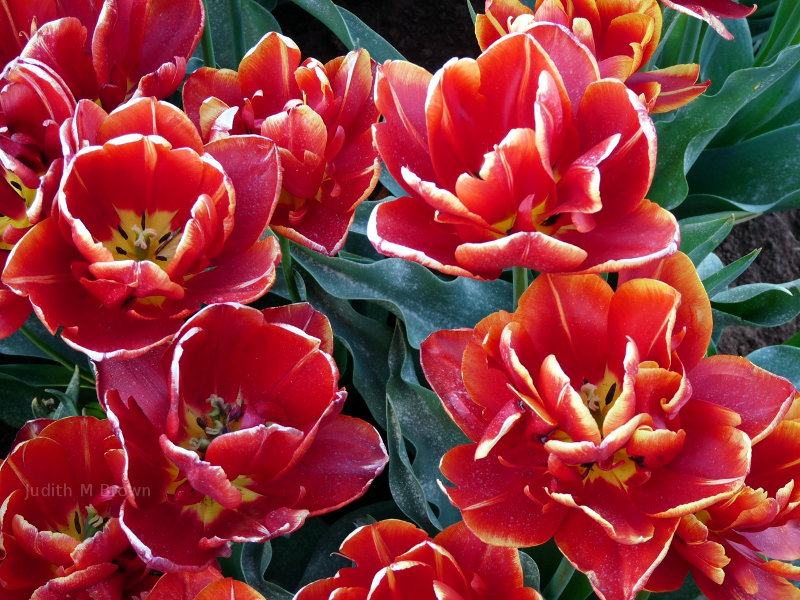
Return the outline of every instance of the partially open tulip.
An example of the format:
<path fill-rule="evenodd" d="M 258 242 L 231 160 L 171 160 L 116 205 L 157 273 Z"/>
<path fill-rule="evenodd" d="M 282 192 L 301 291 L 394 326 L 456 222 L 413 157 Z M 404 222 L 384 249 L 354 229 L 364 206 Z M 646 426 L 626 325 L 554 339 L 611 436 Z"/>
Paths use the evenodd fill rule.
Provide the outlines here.
<path fill-rule="evenodd" d="M 698 64 L 683 64 L 646 72 L 641 71 L 652 56 L 660 41 L 662 26 L 662 13 L 656 0 L 537 0 L 535 12 L 517 0 L 486 0 L 486 13 L 476 16 L 476 33 L 481 48 L 485 49 L 493 42 L 511 32 L 527 31 L 536 21 L 556 23 L 569 29 L 587 46 L 597 59 L 601 76 L 618 78 L 623 81 L 640 96 L 651 113 L 668 112 L 686 104 L 704 92 L 711 82 L 696 84 L 700 68 Z"/>
<path fill-rule="evenodd" d="M 599 275 L 539 276 L 522 296 L 516 313 L 497 312 L 471 329 L 435 332 L 421 346 L 422 367 L 448 413 L 473 443 L 452 449 L 442 458 L 441 471 L 454 486 L 445 490 L 468 526 L 483 542 L 519 548 L 541 544 L 552 537 L 569 561 L 587 576 L 602 600 L 632 600 L 665 555 L 681 519 L 731 498 L 742 489 L 750 467 L 751 442 L 769 433 L 787 412 L 796 392 L 791 384 L 739 358 L 723 356 L 703 358 L 711 335 L 711 306 L 690 260 L 680 253 L 648 269 L 651 276 L 626 278 L 615 291 Z"/>
<path fill-rule="evenodd" d="M 331 600 L 347 598 L 369 600 L 396 598 L 467 600 L 541 600 L 541 596 L 535 590 L 523 586 L 523 576 L 518 553 L 515 549 L 488 546 L 482 542 L 461 523 L 449 527 L 431 539 L 424 531 L 407 522 L 396 520 L 384 520 L 371 525 L 361 527 L 348 536 L 341 546 L 340 553 L 355 563 L 354 567 L 342 569 L 333 577 L 309 584 L 295 595 L 295 600 Z"/>
<path fill-rule="evenodd" d="M 573 34 L 557 24 L 537 23 L 525 33 L 510 34 L 489 47 L 476 59 L 451 60 L 433 76 L 418 66 L 400 61 L 388 61 L 379 70 L 375 101 L 386 120 L 374 126 L 377 147 L 389 170 L 410 195 L 379 204 L 371 215 L 367 235 L 382 254 L 408 259 L 448 274 L 485 279 L 497 278 L 506 267 L 520 266 L 544 272 L 593 272 L 623 269 L 676 252 L 679 235 L 676 221 L 668 212 L 644 198 L 653 176 L 656 154 L 655 129 L 645 107 L 623 83 L 614 79 L 601 79 L 595 59 Z"/>
<path fill-rule="evenodd" d="M 38 423 L 29 437 L 18 443 L 0 467 L 0 548 L 0 598 L 7 600 L 47 600 L 113 598 L 128 599 L 151 588 L 156 578 L 134 552 L 119 522 L 119 510 L 124 494 L 121 485 L 121 447 L 108 422 L 89 417 L 69 417 L 50 423 Z"/>
<path fill-rule="evenodd" d="M 204 568 L 221 555 L 228 555 L 230 542 L 261 542 L 297 530 L 308 517 L 330 512 L 361 496 L 388 461 L 381 438 L 372 426 L 362 420 L 340 414 L 347 392 L 337 386 L 338 371 L 332 358 L 333 336 L 327 319 L 308 305 L 293 305 L 261 311 L 236 304 L 214 304 L 189 319 L 168 347 L 161 346 L 142 356 L 127 360 L 108 359 L 97 363 L 99 393 L 125 451 L 126 496 L 121 511 L 121 523 L 137 551 L 151 567 L 168 572 Z"/>
<path fill-rule="evenodd" d="M 184 108 L 207 142 L 233 134 L 254 133 L 268 137 L 277 143 L 284 172 L 281 198 L 271 224 L 272 229 L 305 246 L 328 255 L 334 255 L 343 245 L 356 208 L 376 186 L 379 173 L 379 162 L 372 141 L 371 126 L 379 117 L 372 98 L 375 65 L 366 50 L 355 51 L 324 64 L 310 58 L 301 63 L 300 51 L 293 41 L 277 33 L 268 33 L 241 61 L 238 70 L 201 68 L 189 77 L 183 91 Z"/>
<path fill-rule="evenodd" d="M 280 171 L 275 144 L 259 136 L 234 136 L 203 146 L 188 120 L 177 108 L 143 98 L 121 108 L 111 116 L 85 101 L 68 131 L 78 130 L 71 142 L 82 148 L 69 161 L 58 196 L 57 214 L 36 224 L 15 246 L 3 272 L 3 282 L 18 293 L 28 296 L 42 322 L 53 333 L 63 326 L 62 336 L 69 343 L 95 357 L 109 354 L 132 356 L 169 338 L 203 304 L 225 301 L 249 302 L 263 295 L 273 283 L 280 254 L 275 238 L 262 239 L 280 190 Z"/>

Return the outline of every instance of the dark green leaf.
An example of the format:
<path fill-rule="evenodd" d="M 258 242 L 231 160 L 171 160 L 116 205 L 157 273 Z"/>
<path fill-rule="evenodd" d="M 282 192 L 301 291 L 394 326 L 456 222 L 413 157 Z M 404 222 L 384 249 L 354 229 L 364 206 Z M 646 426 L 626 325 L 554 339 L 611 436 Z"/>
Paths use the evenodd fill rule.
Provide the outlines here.
<path fill-rule="evenodd" d="M 0 365 L 0 381 L 15 381 L 33 387 L 66 387 L 69 383 L 71 379 L 70 372 L 61 366 L 50 364 L 30 364 L 16 364 Z"/>
<path fill-rule="evenodd" d="M 471 0 L 466 0 L 467 5 L 468 7 L 469 13 L 473 23 L 474 24 L 476 23 L 477 15 L 475 10 L 473 6 L 472 5 Z"/>
<path fill-rule="evenodd" d="M 783 284 L 756 283 L 738 286 L 716 294 L 712 299 L 712 307 L 717 310 L 728 314 L 740 320 L 741 324 L 768 327 L 780 325 L 791 320 L 800 313 L 800 289 L 797 281 Z"/>
<path fill-rule="evenodd" d="M 687 197 L 688 185 L 685 175 L 714 136 L 733 116 L 750 102 L 754 101 L 800 61 L 800 46 L 784 49 L 774 62 L 768 66 L 739 70 L 730 75 L 720 91 L 712 96 L 702 96 L 678 111 L 672 120 L 656 123 L 659 153 L 655 179 L 648 196 L 666 208 L 675 208 Z"/>
<path fill-rule="evenodd" d="M 315 281 L 311 280 L 306 284 L 308 300 L 316 309 L 324 313 L 330 321 L 335 334 L 350 353 L 353 359 L 353 383 L 364 399 L 373 417 L 381 427 L 386 428 L 385 402 L 386 383 L 389 377 L 388 356 L 392 333 L 390 328 L 384 324 L 356 312 L 348 302 L 326 293 Z"/>
<path fill-rule="evenodd" d="M 499 309 L 511 309 L 511 284 L 501 280 L 485 282 L 464 278 L 445 281 L 417 263 L 398 259 L 381 260 L 371 264 L 360 264 L 344 259 L 327 257 L 301 247 L 296 247 L 295 260 L 330 294 L 339 298 L 377 301 L 405 322 L 411 346 L 416 347 L 433 331 L 473 326 L 487 315 Z"/>
<path fill-rule="evenodd" d="M 760 348 L 749 354 L 746 358 L 758 366 L 775 374 L 786 378 L 796 387 L 800 387 L 800 348 L 793 346 L 780 345 Z"/>
<path fill-rule="evenodd" d="M 746 19 L 726 20 L 725 23 L 735 40 L 726 40 L 715 32 L 707 30 L 700 49 L 698 61 L 701 66 L 700 80 L 711 79 L 711 85 L 706 93 L 716 93 L 730 74 L 738 70 L 753 67 L 753 61 L 752 40 Z"/>
<path fill-rule="evenodd" d="M 761 250 L 756 249 L 745 256 L 724 267 L 721 268 L 712 273 L 705 276 L 701 274 L 703 284 L 709 297 L 714 297 L 714 295 L 722 291 L 750 266 Z M 704 260 L 698 267 L 698 274 L 702 271 L 701 267 L 706 261 Z M 706 259 L 717 258 L 712 253 Z"/>
<path fill-rule="evenodd" d="M 733 145 L 743 140 L 789 125 L 797 123 L 800 118 L 800 112 L 796 108 L 799 100 L 800 90 L 800 64 L 799 62 L 785 72 L 756 98 L 740 109 L 709 143 L 709 147 L 723 147 Z"/>
<path fill-rule="evenodd" d="M 21 329 L 10 336 L 0 340 L 0 353 L 8 355 L 52 359 L 54 354 L 72 365 L 77 364 L 82 368 L 89 369 L 89 360 L 84 354 L 69 347 L 60 337 L 50 334 L 36 317 L 32 315 Z M 45 348 L 40 348 L 34 343 L 33 339 Z"/>
<path fill-rule="evenodd" d="M 691 575 L 688 575 L 680 589 L 671 592 L 661 593 L 651 597 L 655 600 L 705 600 L 706 597 L 700 592 L 693 580 Z"/>
<path fill-rule="evenodd" d="M 272 548 L 270 542 L 264 543 L 243 543 L 240 558 L 241 569 L 246 583 L 270 600 L 291 600 L 293 594 L 275 584 L 264 579 L 264 575 L 272 558 Z"/>
<path fill-rule="evenodd" d="M 435 393 L 419 384 L 414 365 L 415 359 L 405 340 L 402 330 L 398 325 L 395 330 L 389 355 L 390 377 L 386 387 L 388 428 L 390 452 L 389 476 L 393 496 L 406 514 L 421 526 L 432 531 L 431 526 L 440 529 L 461 519 L 460 515 L 439 488 L 437 481 L 443 479 L 438 467 L 444 453 L 457 445 L 468 443 L 467 439 L 447 415 Z M 412 465 L 406 452 L 403 437 L 409 440 L 415 447 L 415 458 Z M 438 518 L 430 511 L 429 503 L 435 504 L 439 511 Z"/>
<path fill-rule="evenodd" d="M 536 562 L 527 554 L 520 551 L 519 554 L 523 575 L 523 583 L 525 587 L 529 587 L 540 591 L 541 580 L 540 582 L 540 573 Z"/>
<path fill-rule="evenodd" d="M 734 222 L 734 217 L 731 213 L 727 215 L 707 215 L 685 219 L 679 222 L 681 237 L 681 243 L 680 250 L 689 256 L 693 263 L 697 265 L 722 242 L 732 229 Z"/>
<path fill-rule="evenodd" d="M 765 40 L 761 45 L 756 56 L 756 65 L 766 64 L 770 60 L 782 49 L 792 45 L 800 43 L 800 4 L 795 0 L 782 0 L 778 6 Z"/>
<path fill-rule="evenodd" d="M 347 48 L 351 49 L 355 47 L 349 30 L 342 15 L 334 3 L 330 0 L 290 0 L 295 4 L 307 12 L 318 20 L 334 34 Z"/>
<path fill-rule="evenodd" d="M 355 15 L 341 6 L 337 8 L 348 30 L 352 45 L 347 46 L 351 49 L 365 48 L 369 53 L 372 59 L 379 63 L 383 63 L 387 60 L 404 60 L 404 57 L 388 42 L 384 38 L 374 31 Z"/>
<path fill-rule="evenodd" d="M 0 389 L 0 419 L 8 425 L 17 429 L 21 428 L 25 422 L 35 417 L 31 408 L 32 400 L 36 397 L 38 393 L 37 389 L 18 382 L 10 381 L 4 381 Z"/>
<path fill-rule="evenodd" d="M 230 10 L 228 4 L 228 0 L 206 0 L 207 6 L 207 19 L 210 24 L 214 48 L 215 59 L 219 67 L 237 70 L 239 62 L 235 54 Z M 271 31 L 280 31 L 280 27 L 270 12 L 253 0 L 242 0 L 243 29 L 245 49 L 255 46 L 265 33 Z"/>
<path fill-rule="evenodd" d="M 353 565 L 350 561 L 337 553 L 344 539 L 360 526 L 371 524 L 380 520 L 392 518 L 403 518 L 394 501 L 386 501 L 365 506 L 349 512 L 337 520 L 320 536 L 310 557 L 306 562 L 307 566 L 300 582 L 300 586 L 325 578 L 334 576 L 337 570 Z"/>
<path fill-rule="evenodd" d="M 53 416 L 54 420 L 70 416 L 79 416 L 80 373 L 79 369 L 76 365 L 72 376 L 64 392 L 57 390 L 48 388 L 43 390 L 59 400 L 59 405 Z"/>
<path fill-rule="evenodd" d="M 387 447 L 389 458 L 389 481 L 392 497 L 404 514 L 419 526 L 427 530 L 430 535 L 442 528 L 426 499 L 422 486 L 413 470 L 406 448 L 399 422 L 395 414 L 391 403 L 387 397 L 386 411 L 387 421 Z"/>
<path fill-rule="evenodd" d="M 778 204 L 784 206 L 800 203 L 800 125 L 792 125 L 727 147 L 706 149 L 700 156 L 688 174 L 688 181 L 693 192 L 718 194 L 735 203 L 745 203 L 757 206 Z"/>

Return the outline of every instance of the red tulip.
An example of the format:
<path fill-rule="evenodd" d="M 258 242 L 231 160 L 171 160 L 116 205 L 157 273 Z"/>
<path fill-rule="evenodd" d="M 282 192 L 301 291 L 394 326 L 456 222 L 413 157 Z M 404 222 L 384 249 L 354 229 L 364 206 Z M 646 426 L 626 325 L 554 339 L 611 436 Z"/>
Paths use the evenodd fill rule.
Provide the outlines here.
<path fill-rule="evenodd" d="M 295 600 L 330 600 L 342 598 L 373 600 L 396 598 L 471 600 L 541 600 L 541 595 L 531 588 L 523 587 L 523 576 L 518 553 L 515 549 L 492 547 L 483 543 L 461 523 L 449 527 L 431 539 L 426 533 L 409 523 L 397 520 L 385 520 L 374 524 L 361 527 L 348 536 L 340 548 L 341 554 L 355 562 L 357 566 L 340 570 L 335 577 L 321 580 L 307 585 L 295 595 Z"/>
<path fill-rule="evenodd" d="M 274 140 L 278 145 L 284 174 L 281 198 L 271 224 L 275 231 L 309 248 L 328 255 L 336 254 L 344 243 L 356 207 L 374 190 L 379 174 L 379 162 L 373 146 L 370 127 L 379 117 L 372 99 L 374 64 L 366 50 L 355 51 L 324 64 L 310 58 L 300 63 L 300 50 L 291 40 L 277 33 L 268 33 L 243 59 L 237 71 L 201 68 L 189 77 L 183 91 L 184 107 L 206 142 L 239 133 L 256 133 Z"/>
<path fill-rule="evenodd" d="M 167 339 L 203 304 L 222 301 L 250 302 L 264 294 L 273 283 L 280 254 L 275 238 L 262 239 L 280 189 L 280 175 L 276 148 L 269 140 L 254 136 L 234 136 L 203 146 L 186 116 L 172 106 L 146 98 L 124 106 L 107 118 L 101 108 L 85 101 L 65 130 L 66 144 L 82 148 L 69 162 L 59 194 L 57 214 L 36 224 L 16 245 L 4 269 L 3 282 L 19 294 L 27 295 L 43 323 L 54 333 L 62 326 L 64 340 L 95 357 L 107 354 L 131 356 Z"/>
<path fill-rule="evenodd" d="M 224 578 L 215 565 L 198 572 L 192 571 L 185 571 L 164 574 L 158 581 L 146 597 L 146 600 L 215 600 L 223 597 L 227 600 L 264 600 L 263 596 L 244 583 L 230 578 Z"/>
<path fill-rule="evenodd" d="M 332 358 L 333 338 L 327 319 L 308 305 L 294 305 L 261 311 L 240 305 L 220 304 L 208 306 L 186 322 L 167 349 L 163 346 L 132 360 L 105 359 L 97 364 L 99 393 L 125 450 L 126 497 L 120 519 L 134 547 L 150 566 L 167 572 L 202 568 L 229 551 L 229 542 L 263 541 L 297 530 L 308 517 L 332 511 L 361 496 L 387 462 L 386 452 L 376 430 L 364 421 L 339 414 L 347 392 L 337 386 L 338 372 Z"/>
<path fill-rule="evenodd" d="M 368 230 L 371 242 L 383 254 L 409 259 L 448 274 L 485 279 L 497 278 L 505 267 L 520 266 L 546 272 L 561 272 L 617 270 L 675 252 L 679 235 L 674 217 L 644 198 L 652 179 L 656 152 L 655 129 L 642 103 L 618 80 L 600 79 L 596 61 L 578 39 L 557 24 L 536 24 L 526 33 L 511 34 L 491 46 L 477 59 L 450 60 L 434 77 L 419 67 L 402 61 L 389 61 L 378 70 L 376 102 L 386 121 L 375 125 L 376 145 L 389 170 L 410 196 L 382 203 L 372 213 Z"/>
<path fill-rule="evenodd" d="M 517 0 L 486 0 L 486 14 L 477 15 L 476 32 L 481 49 L 485 49 L 493 42 L 510 32 L 526 31 L 536 22 L 549 22 L 561 25 L 572 31 L 595 55 L 602 77 L 614 77 L 623 81 L 640 96 L 651 113 L 668 112 L 686 104 L 704 92 L 711 82 L 696 84 L 699 73 L 699 65 L 693 64 L 677 65 L 644 73 L 640 71 L 651 57 L 659 44 L 662 26 L 661 10 L 656 0 L 537 0 L 535 12 Z"/>
<path fill-rule="evenodd" d="M 133 551 L 120 525 L 118 517 L 123 495 L 120 478 L 121 447 L 108 422 L 89 417 L 69 417 L 48 424 L 15 446 L 8 458 L 0 466 L 0 541 L 3 551 L 0 561 L 0 598 L 11 600 L 47 600 L 111 598 L 129 599 L 153 586 L 155 578 Z"/>
<path fill-rule="evenodd" d="M 667 7 L 705 21 L 718 33 L 728 41 L 734 38 L 723 24 L 720 18 L 738 19 L 745 18 L 756 10 L 757 6 L 747 7 L 730 0 L 661 0 Z"/>
<path fill-rule="evenodd" d="M 735 495 L 742 487 L 750 465 L 750 441 L 768 433 L 787 410 L 796 391 L 788 382 L 733 357 L 702 358 L 711 336 L 711 306 L 689 259 L 681 253 L 647 269 L 654 278 L 628 278 L 614 291 L 600 276 L 539 276 L 521 298 L 516 312 L 491 314 L 473 329 L 434 332 L 421 346 L 423 371 L 450 415 L 473 443 L 452 449 L 442 458 L 441 471 L 456 487 L 445 490 L 470 529 L 487 543 L 516 547 L 542 544 L 552 537 L 573 566 L 586 573 L 601 599 L 632 599 L 664 556 L 682 516 L 694 514 Z"/>
<path fill-rule="evenodd" d="M 109 111 L 131 96 L 152 95 L 165 98 L 175 91 L 183 78 L 187 60 L 199 40 L 205 20 L 202 0 L 107 0 L 103 2 L 89 2 L 85 0 L 10 0 L 2 3 L 0 14 L 0 60 L 5 67 L 0 74 L 0 168 L 7 183 L 0 182 L 0 249 L 10 249 L 32 225 L 49 215 L 64 170 L 58 128 L 74 111 L 77 99 L 85 98 L 100 103 Z M 0 296 L 0 338 L 13 333 L 24 320 L 20 315 L 31 308 L 25 300 L 13 299 L 2 285 Z"/>
<path fill-rule="evenodd" d="M 759 436 L 753 443 L 752 464 L 743 489 L 737 494 L 698 513 L 683 517 L 667 555 L 648 582 L 647 588 L 656 591 L 665 591 L 678 588 L 689 571 L 705 597 L 713 600 L 736 598 L 755 600 L 766 598 L 799 599 L 800 590 L 787 580 L 800 580 L 800 568 L 785 562 L 800 559 L 800 489 L 796 488 L 800 475 L 800 423 L 795 399 L 794 416 L 788 416 L 765 436 Z M 745 360 L 724 357 L 732 362 Z"/>

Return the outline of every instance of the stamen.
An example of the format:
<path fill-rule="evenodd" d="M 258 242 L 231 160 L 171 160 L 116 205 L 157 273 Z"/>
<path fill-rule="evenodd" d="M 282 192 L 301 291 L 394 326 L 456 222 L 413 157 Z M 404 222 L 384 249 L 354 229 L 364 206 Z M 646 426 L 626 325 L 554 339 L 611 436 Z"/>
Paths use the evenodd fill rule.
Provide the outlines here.
<path fill-rule="evenodd" d="M 77 510 L 74 514 L 74 516 L 73 523 L 78 534 L 82 534 L 82 529 L 81 525 L 80 516 Z"/>
<path fill-rule="evenodd" d="M 169 259 L 165 258 L 167 257 L 161 256 L 160 255 L 155 257 L 156 259 L 157 260 L 166 262 Z"/>
<path fill-rule="evenodd" d="M 123 238 L 124 240 L 128 240 L 129 238 L 128 234 L 125 231 L 120 224 L 119 226 L 118 224 L 117 229 L 118 231 Z"/>
<path fill-rule="evenodd" d="M 161 244 L 171 239 L 174 234 L 173 233 L 169 232 L 165 234 L 157 241 Z"/>
<path fill-rule="evenodd" d="M 11 181 L 10 184 L 13 187 L 19 192 L 23 191 L 22 190 L 22 185 L 17 181 Z"/>
<path fill-rule="evenodd" d="M 127 252 L 123 249 L 120 247 L 119 246 L 115 247 L 116 252 L 123 255 L 127 255 Z"/>

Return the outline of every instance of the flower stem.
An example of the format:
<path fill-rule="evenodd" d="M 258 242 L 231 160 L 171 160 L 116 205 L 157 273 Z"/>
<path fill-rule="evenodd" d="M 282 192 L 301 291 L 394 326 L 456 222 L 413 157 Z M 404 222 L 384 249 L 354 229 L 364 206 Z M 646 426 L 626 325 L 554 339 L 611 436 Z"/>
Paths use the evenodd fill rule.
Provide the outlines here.
<path fill-rule="evenodd" d="M 290 240 L 282 235 L 276 234 L 279 240 L 280 247 L 282 256 L 281 260 L 281 264 L 284 277 L 292 302 L 300 302 L 301 299 L 294 276 L 291 253 Z"/>
<path fill-rule="evenodd" d="M 29 329 L 24 324 L 20 329 L 21 333 L 36 347 L 53 360 L 71 372 L 75 369 L 74 365 L 56 351 L 45 344 Z M 81 372 L 80 379 L 91 386 L 95 385 L 94 379 Z"/>
<path fill-rule="evenodd" d="M 516 312 L 521 295 L 525 292 L 529 284 L 528 277 L 528 270 L 527 268 L 515 266 L 512 271 L 513 283 L 513 308 Z"/>
<path fill-rule="evenodd" d="M 245 53 L 245 46 L 243 26 L 242 5 L 242 0 L 229 0 L 229 6 L 232 34 L 233 48 L 237 64 L 241 61 Z"/>
<path fill-rule="evenodd" d="M 557 600 L 565 590 L 575 570 L 572 565 L 564 555 L 552 577 L 542 592 L 543 595 L 546 600 Z"/>
<path fill-rule="evenodd" d="M 205 24 L 201 40 L 202 53 L 205 66 L 212 68 L 216 68 L 216 63 L 213 45 L 210 19 L 207 0 L 203 0 L 206 18 Z"/>

